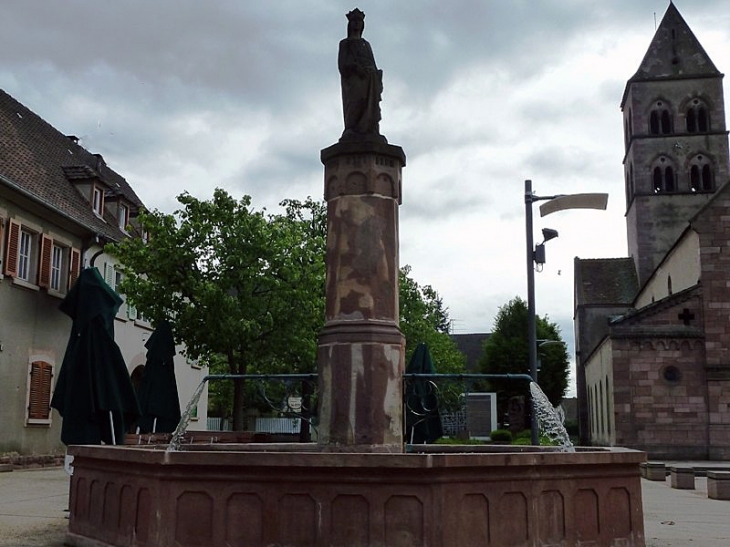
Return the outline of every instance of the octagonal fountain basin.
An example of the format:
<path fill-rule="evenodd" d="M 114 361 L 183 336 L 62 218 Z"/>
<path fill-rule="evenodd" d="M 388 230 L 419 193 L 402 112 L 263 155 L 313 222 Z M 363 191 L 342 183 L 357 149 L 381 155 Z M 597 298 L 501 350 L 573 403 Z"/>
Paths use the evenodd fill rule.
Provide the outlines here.
<path fill-rule="evenodd" d="M 177 452 L 166 452 L 163 447 L 74 446 L 69 451 L 74 457 L 67 544 L 78 546 L 240 546 L 267 547 L 342 546 L 432 547 L 507 546 L 644 546 L 642 506 L 639 464 L 645 460 L 645 453 L 626 449 L 596 449 L 568 453 L 530 447 L 488 447 L 491 451 L 475 451 L 473 446 L 428 446 L 406 454 L 335 452 L 313 445 L 257 444 L 253 445 L 194 445 Z"/>

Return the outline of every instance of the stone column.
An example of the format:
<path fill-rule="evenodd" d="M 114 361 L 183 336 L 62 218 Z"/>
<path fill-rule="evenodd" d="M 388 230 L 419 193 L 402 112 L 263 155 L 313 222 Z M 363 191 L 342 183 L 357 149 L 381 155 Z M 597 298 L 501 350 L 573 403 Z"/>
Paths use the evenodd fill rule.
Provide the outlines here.
<path fill-rule="evenodd" d="M 325 196 L 328 206 L 326 306 L 326 323 L 319 338 L 318 361 L 320 390 L 318 435 L 320 444 L 333 450 L 401 452 L 403 437 L 402 379 L 404 368 L 405 339 L 399 329 L 398 283 L 399 263 L 398 208 L 401 201 L 401 171 L 406 157 L 400 147 L 374 141 L 340 142 L 323 150 L 321 156 L 325 169 Z"/>

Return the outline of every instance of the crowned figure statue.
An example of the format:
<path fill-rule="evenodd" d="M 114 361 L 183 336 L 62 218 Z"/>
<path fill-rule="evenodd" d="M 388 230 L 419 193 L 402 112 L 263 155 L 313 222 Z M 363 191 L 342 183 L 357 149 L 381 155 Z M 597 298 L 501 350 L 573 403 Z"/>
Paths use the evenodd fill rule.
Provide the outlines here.
<path fill-rule="evenodd" d="M 374 140 L 385 143 L 385 138 L 379 133 L 379 123 L 381 118 L 380 103 L 382 91 L 382 71 L 377 68 L 370 44 L 363 37 L 365 13 L 356 8 L 346 15 L 348 20 L 347 37 L 340 42 L 339 47 L 338 64 L 341 80 L 344 121 L 344 130 L 340 141 Z"/>

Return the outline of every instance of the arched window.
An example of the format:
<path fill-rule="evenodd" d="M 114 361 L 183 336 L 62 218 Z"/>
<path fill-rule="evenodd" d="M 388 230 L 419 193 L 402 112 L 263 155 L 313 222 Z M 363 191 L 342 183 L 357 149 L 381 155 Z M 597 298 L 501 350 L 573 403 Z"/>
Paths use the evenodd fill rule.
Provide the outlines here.
<path fill-rule="evenodd" d="M 709 159 L 705 155 L 699 154 L 692 159 L 690 163 L 690 190 L 693 192 L 708 192 L 714 190 L 714 181 L 712 164 Z"/>
<path fill-rule="evenodd" d="M 669 110 L 666 104 L 662 101 L 657 101 L 653 106 L 649 118 L 649 132 L 653 135 L 664 135 L 672 133 L 672 122 Z"/>
<path fill-rule="evenodd" d="M 652 164 L 652 180 L 654 193 L 663 193 L 676 191 L 676 184 L 675 171 L 671 160 L 666 156 L 661 156 Z"/>
<path fill-rule="evenodd" d="M 627 169 L 625 174 L 626 180 L 625 184 L 626 190 L 626 199 L 627 207 L 633 198 L 635 190 L 634 187 L 634 181 L 633 164 L 629 163 L 628 169 Z"/>
<path fill-rule="evenodd" d="M 687 107 L 686 116 L 686 128 L 688 133 L 706 133 L 710 131 L 710 120 L 708 107 L 699 99 L 693 99 Z"/>

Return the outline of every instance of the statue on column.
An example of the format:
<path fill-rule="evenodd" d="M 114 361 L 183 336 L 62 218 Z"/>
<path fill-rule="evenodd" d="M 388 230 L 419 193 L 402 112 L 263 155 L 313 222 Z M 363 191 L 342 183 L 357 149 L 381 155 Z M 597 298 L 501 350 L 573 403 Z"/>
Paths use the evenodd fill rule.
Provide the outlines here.
<path fill-rule="evenodd" d="M 340 141 L 375 140 L 385 142 L 385 138 L 379 133 L 379 122 L 381 118 L 380 105 L 382 90 L 382 71 L 377 68 L 371 46 L 362 36 L 365 13 L 357 8 L 347 14 L 348 22 L 348 36 L 339 43 L 338 65 L 341 78 L 343 110 L 345 127 Z"/>

